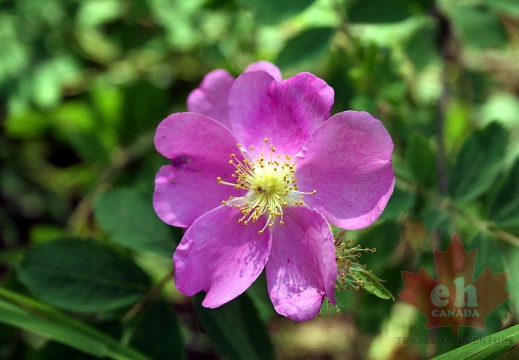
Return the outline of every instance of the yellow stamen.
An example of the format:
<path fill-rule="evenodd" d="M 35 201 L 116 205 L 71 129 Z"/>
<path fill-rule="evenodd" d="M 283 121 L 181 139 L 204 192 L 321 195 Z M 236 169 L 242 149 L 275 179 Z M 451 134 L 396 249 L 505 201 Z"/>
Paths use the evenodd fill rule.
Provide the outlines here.
<path fill-rule="evenodd" d="M 253 159 L 249 159 L 242 144 L 236 144 L 244 159 L 240 160 L 232 153 L 229 161 L 236 169 L 231 176 L 236 182 L 223 181 L 221 177 L 217 178 L 218 183 L 231 186 L 237 189 L 247 190 L 246 195 L 241 197 L 231 197 L 221 203 L 240 209 L 243 215 L 238 221 L 246 226 L 251 220 L 254 224 L 263 214 L 267 215 L 267 219 L 262 229 L 257 232 L 262 235 L 266 229 L 274 226 L 276 218 L 279 218 L 279 224 L 283 226 L 283 208 L 287 206 L 300 206 L 304 204 L 304 195 L 316 194 L 316 190 L 309 192 L 300 192 L 296 184 L 295 166 L 290 155 L 283 156 L 276 154 L 277 149 L 271 144 L 265 149 L 269 139 L 265 137 L 262 151 Z M 249 150 L 254 150 L 254 146 L 250 146 Z"/>

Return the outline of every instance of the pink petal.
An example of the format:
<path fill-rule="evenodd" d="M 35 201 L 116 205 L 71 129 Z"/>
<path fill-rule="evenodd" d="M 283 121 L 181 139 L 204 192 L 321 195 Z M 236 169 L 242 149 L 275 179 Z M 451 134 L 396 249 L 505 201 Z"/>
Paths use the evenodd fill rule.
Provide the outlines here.
<path fill-rule="evenodd" d="M 249 65 L 245 70 L 244 72 L 259 71 L 264 71 L 268 73 L 273 77 L 275 81 L 280 82 L 282 81 L 282 75 L 280 69 L 275 65 L 269 62 L 265 61 L 259 61 Z"/>
<path fill-rule="evenodd" d="M 257 222 L 246 225 L 237 221 L 243 216 L 239 209 L 221 206 L 198 218 L 186 232 L 173 257 L 175 269 L 175 283 L 178 290 L 187 296 L 191 296 L 201 291 L 206 291 L 207 293 L 202 305 L 206 307 L 215 308 L 233 299 L 245 291 L 256 279 L 263 270 L 270 250 L 271 237 L 268 231 L 261 235 L 257 232 L 263 227 L 264 223 Z"/>
<path fill-rule="evenodd" d="M 229 162 L 231 152 L 240 154 L 236 146 L 237 140 L 230 131 L 215 121 L 202 115 L 187 113 L 176 113 L 163 120 L 158 126 L 155 137 L 155 146 L 160 153 L 171 160 L 171 164 L 163 166 L 156 175 L 153 203 L 157 215 L 165 222 L 174 226 L 187 227 L 197 218 L 206 212 L 220 205 L 222 200 L 226 200 L 231 196 L 239 196 L 244 191 L 235 189 L 231 186 L 219 184 L 216 179 L 219 175 L 225 181 L 234 182 L 231 176 L 235 169 Z"/>
<path fill-rule="evenodd" d="M 335 115 L 315 131 L 311 138 L 304 146 L 301 154 L 295 158 L 297 183 L 301 191 L 317 190 L 317 194 L 304 196 L 305 204 L 321 212 L 329 222 L 338 227 L 349 229 L 358 229 L 368 226 L 380 216 L 393 190 L 395 180 L 391 162 L 391 155 L 393 148 L 392 140 L 381 122 L 364 112 L 347 111 Z"/>
<path fill-rule="evenodd" d="M 228 128 L 230 127 L 228 103 L 228 99 L 231 87 L 235 79 L 225 70 L 220 69 L 211 72 L 206 75 L 198 88 L 192 91 L 189 95 L 187 101 L 187 107 L 188 111 L 208 116 L 221 123 Z"/>
<path fill-rule="evenodd" d="M 330 228 L 324 217 L 317 212 L 305 206 L 292 206 L 284 209 L 283 217 L 284 225 L 275 225 L 272 230 L 272 248 L 266 267 L 267 281 L 270 297 L 277 312 L 296 321 L 304 321 L 314 317 L 318 314 L 325 295 L 335 305 L 334 289 L 337 271 L 334 242 Z"/>
<path fill-rule="evenodd" d="M 309 73 L 302 73 L 278 83 L 270 74 L 261 71 L 247 72 L 236 79 L 229 97 L 230 117 L 233 131 L 245 146 L 261 146 L 264 138 L 269 138 L 271 144 L 286 154 L 296 154 L 313 131 L 327 119 L 333 103 L 333 89 L 322 80 Z"/>

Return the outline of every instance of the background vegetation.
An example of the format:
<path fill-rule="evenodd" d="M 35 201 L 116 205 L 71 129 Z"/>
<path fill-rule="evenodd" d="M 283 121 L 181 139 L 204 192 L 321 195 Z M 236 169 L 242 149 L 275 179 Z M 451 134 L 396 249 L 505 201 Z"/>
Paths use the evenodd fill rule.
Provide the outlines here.
<path fill-rule="evenodd" d="M 518 323 L 519 294 L 519 3 L 515 0 L 183 0 L 0 0 L 0 359 L 86 359 L 104 357 L 119 359 L 309 358 L 316 359 L 426 359 L 455 349 L 472 339 L 492 334 Z M 153 148 L 152 138 L 158 122 L 172 112 L 184 111 L 187 96 L 207 72 L 221 67 L 237 75 L 251 62 L 262 59 L 277 63 L 286 78 L 305 70 L 324 78 L 336 91 L 334 112 L 350 109 L 370 111 L 386 125 L 395 143 L 394 163 L 397 176 L 396 190 L 382 218 L 373 227 L 347 234 L 362 245 L 378 249 L 360 258 L 396 297 L 394 301 L 382 300 L 364 290 L 340 292 L 338 309 L 324 304 L 321 318 L 298 324 L 274 314 L 263 277 L 241 297 L 217 310 L 202 309 L 200 296 L 189 299 L 176 292 L 172 281 L 171 256 L 182 232 L 158 221 L 151 206 L 154 175 L 165 161 Z M 487 329 L 462 328 L 456 337 L 450 328 L 424 330 L 425 317 L 397 296 L 404 288 L 400 271 L 417 272 L 422 264 L 434 275 L 433 249 L 443 250 L 456 231 L 468 249 L 479 249 L 475 273 L 477 277 L 489 264 L 493 272 L 510 271 L 507 290 L 513 295 L 486 318 Z M 402 338 L 449 339 L 446 343 L 403 343 Z M 488 359 L 509 349 L 493 347 Z M 515 343 L 519 338 L 517 329 L 506 333 Z"/>

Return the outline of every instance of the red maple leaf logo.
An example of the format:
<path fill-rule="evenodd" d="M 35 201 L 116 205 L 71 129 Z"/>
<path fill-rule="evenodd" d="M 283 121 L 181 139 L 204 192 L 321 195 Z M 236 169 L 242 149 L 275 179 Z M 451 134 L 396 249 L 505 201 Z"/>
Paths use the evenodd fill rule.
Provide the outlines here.
<path fill-rule="evenodd" d="M 434 279 L 422 265 L 418 274 L 401 271 L 406 290 L 398 295 L 421 312 L 428 319 L 425 328 L 434 328 L 448 326 L 453 326 L 453 333 L 458 334 L 458 326 L 467 326 L 481 328 L 486 328 L 484 318 L 511 295 L 506 289 L 509 272 L 504 272 L 493 274 L 488 266 L 476 280 L 472 279 L 478 249 L 467 252 L 457 234 L 454 235 L 444 253 L 434 249 L 434 256 L 439 280 Z"/>

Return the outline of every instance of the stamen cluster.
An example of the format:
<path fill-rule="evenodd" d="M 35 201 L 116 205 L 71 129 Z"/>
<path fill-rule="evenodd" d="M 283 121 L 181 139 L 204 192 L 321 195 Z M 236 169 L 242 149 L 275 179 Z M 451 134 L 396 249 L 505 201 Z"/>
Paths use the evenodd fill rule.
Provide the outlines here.
<path fill-rule="evenodd" d="M 300 206 L 304 204 L 303 197 L 307 194 L 315 194 L 316 190 L 309 192 L 300 192 L 296 183 L 295 172 L 295 166 L 290 155 L 281 155 L 276 153 L 276 148 L 268 143 L 269 139 L 265 137 L 261 151 L 253 161 L 247 157 L 247 152 L 239 142 L 237 146 L 243 157 L 241 161 L 234 153 L 229 161 L 236 169 L 232 176 L 236 183 L 225 182 L 219 176 L 217 179 L 218 183 L 249 191 L 242 197 L 231 197 L 221 203 L 241 209 L 243 217 L 238 220 L 246 226 L 250 221 L 255 222 L 264 214 L 269 214 L 264 227 L 258 232 L 262 234 L 267 227 L 271 228 L 275 224 L 275 219 L 279 217 L 279 224 L 283 226 L 283 207 L 290 205 Z M 253 145 L 248 148 L 253 153 L 255 149 Z"/>
<path fill-rule="evenodd" d="M 364 274 L 370 274 L 374 276 L 371 271 L 366 269 L 366 265 L 358 263 L 358 258 L 361 257 L 361 252 L 375 252 L 376 248 L 363 248 L 359 245 L 353 247 L 354 240 L 346 240 L 345 242 L 346 231 L 342 230 L 335 236 L 335 248 L 337 267 L 337 279 L 335 287 L 338 292 L 351 289 L 352 288 L 356 290 L 371 284 L 366 283 L 365 276 L 358 276 Z"/>

